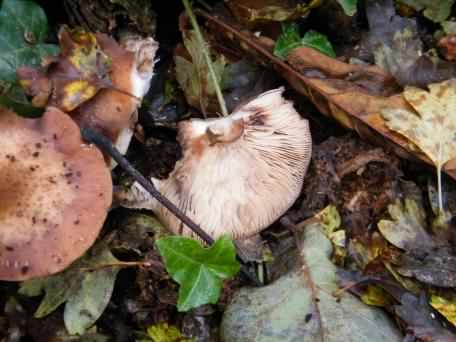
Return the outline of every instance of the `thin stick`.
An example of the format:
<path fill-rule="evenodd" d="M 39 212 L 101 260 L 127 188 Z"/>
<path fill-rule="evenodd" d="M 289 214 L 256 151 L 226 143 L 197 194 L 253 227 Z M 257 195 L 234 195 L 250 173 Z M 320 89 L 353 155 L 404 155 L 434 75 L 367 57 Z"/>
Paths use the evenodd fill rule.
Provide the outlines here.
<path fill-rule="evenodd" d="M 89 128 L 82 128 L 81 133 L 84 139 L 89 142 L 93 143 L 109 155 L 130 175 L 160 203 L 176 216 L 206 243 L 210 245 L 215 241 L 203 230 L 183 213 L 170 201 L 159 192 L 155 187 L 152 182 L 145 177 L 131 165 L 128 161 L 113 145 L 110 140 L 103 135 Z"/>
<path fill-rule="evenodd" d="M 196 35 L 197 40 L 198 39 L 201 50 L 204 56 L 209 70 L 209 74 L 212 81 L 221 110 L 223 116 L 228 116 L 228 113 L 225 101 L 217 79 L 215 71 L 213 67 L 210 55 L 208 50 L 207 45 L 200 30 L 199 26 L 188 1 L 189 0 L 183 0 L 186 11 Z"/>
<path fill-rule="evenodd" d="M 147 191 L 160 203 L 178 218 L 203 240 L 209 245 L 212 245 L 214 241 L 206 232 L 188 217 L 177 207 L 165 197 L 155 188 L 154 184 L 133 167 L 127 159 L 119 152 L 108 138 L 92 129 L 85 127 L 81 128 L 81 135 L 87 142 L 95 144 L 98 147 L 112 158 Z M 237 258 L 240 262 L 240 269 L 242 274 L 254 284 L 258 287 L 262 285 L 257 276 L 251 273 L 246 266 L 244 261 L 237 252 Z"/>

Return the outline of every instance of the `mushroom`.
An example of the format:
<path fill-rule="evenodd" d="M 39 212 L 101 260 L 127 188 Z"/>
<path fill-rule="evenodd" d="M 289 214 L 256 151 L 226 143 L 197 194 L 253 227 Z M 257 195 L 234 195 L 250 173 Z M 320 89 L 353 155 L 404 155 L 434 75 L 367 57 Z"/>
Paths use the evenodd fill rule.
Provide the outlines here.
<path fill-rule="evenodd" d="M 16 281 L 49 275 L 61 271 L 81 255 L 93 244 L 103 225 L 112 201 L 112 184 L 110 172 L 105 163 L 103 156 L 96 147 L 84 144 L 81 138 L 79 128 L 70 117 L 56 108 L 50 107 L 40 119 L 29 119 L 23 118 L 8 110 L 0 108 L 0 179 L 0 280 Z"/>
<path fill-rule="evenodd" d="M 100 90 L 95 97 L 79 106 L 71 115 L 81 127 L 91 127 L 103 134 L 116 144 L 117 148 L 124 154 L 127 149 L 132 136 L 137 119 L 137 110 L 143 97 L 148 90 L 153 73 L 155 54 L 158 48 L 158 43 L 151 38 L 142 38 L 131 35 L 126 35 L 119 45 L 116 41 L 105 34 L 100 33 L 95 36 L 101 48 L 112 60 L 112 68 L 110 74 L 113 87 Z"/>
<path fill-rule="evenodd" d="M 202 120 L 196 119 L 180 123 L 178 129 L 178 138 L 183 150 L 183 158 L 177 162 L 174 169 L 166 180 L 151 179 L 163 194 L 189 217 L 203 228 L 211 237 L 216 238 L 223 234 L 227 234 L 238 240 L 248 238 L 267 227 L 280 217 L 294 202 L 300 193 L 303 181 L 311 156 L 311 137 L 307 121 L 298 114 L 291 103 L 283 98 L 283 88 L 278 88 L 261 94 L 246 104 L 241 106 L 230 115 L 224 118 Z M 193 237 L 192 231 L 149 195 L 139 184 L 135 183 L 130 191 L 117 194 L 118 199 L 123 206 L 153 210 L 167 227 L 174 233 Z"/>

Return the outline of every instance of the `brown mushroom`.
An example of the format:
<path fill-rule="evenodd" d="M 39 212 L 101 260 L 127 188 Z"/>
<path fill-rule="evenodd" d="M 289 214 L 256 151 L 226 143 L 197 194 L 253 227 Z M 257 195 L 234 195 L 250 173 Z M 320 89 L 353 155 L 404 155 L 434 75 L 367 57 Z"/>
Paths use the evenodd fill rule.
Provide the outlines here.
<path fill-rule="evenodd" d="M 303 181 L 311 156 L 311 137 L 307 121 L 298 114 L 291 103 L 282 97 L 283 87 L 263 93 L 239 108 L 227 117 L 207 120 L 192 120 L 180 123 L 178 138 L 183 150 L 183 158 L 179 160 L 170 176 L 164 181 L 152 180 L 163 194 L 214 238 L 226 233 L 236 239 L 243 239 L 251 236 L 267 227 L 281 216 L 294 202 L 300 193 Z M 185 226 L 170 212 L 155 201 L 139 184 L 135 183 L 131 192 L 118 196 L 125 207 L 152 209 L 170 230 L 177 234 L 192 236 L 192 232 Z"/>
<path fill-rule="evenodd" d="M 122 153 L 126 152 L 133 133 L 134 126 L 137 120 L 137 115 L 136 111 L 140 104 L 142 98 L 149 88 L 151 79 L 153 75 L 154 59 L 158 44 L 151 38 L 140 38 L 136 36 L 125 36 L 120 46 L 115 40 L 104 34 L 96 34 L 97 40 L 103 50 L 112 60 L 112 68 L 110 74 L 113 88 L 106 88 L 99 91 L 97 95 L 77 108 L 71 115 L 80 126 L 86 126 L 96 129 L 114 142 Z"/>
<path fill-rule="evenodd" d="M 79 128 L 70 117 L 59 110 L 51 106 L 40 119 L 28 119 L 20 117 L 10 111 L 0 108 L 0 279 L 15 281 L 48 275 L 61 271 L 86 251 L 94 242 L 103 224 L 112 200 L 112 184 L 110 172 L 105 163 L 102 155 L 96 147 L 85 145 L 81 138 Z"/>

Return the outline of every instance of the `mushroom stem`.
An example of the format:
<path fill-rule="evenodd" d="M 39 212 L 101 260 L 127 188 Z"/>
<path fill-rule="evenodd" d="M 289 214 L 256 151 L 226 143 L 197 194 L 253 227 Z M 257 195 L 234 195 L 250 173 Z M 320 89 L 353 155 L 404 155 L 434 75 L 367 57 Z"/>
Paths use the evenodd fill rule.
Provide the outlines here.
<path fill-rule="evenodd" d="M 196 35 L 202 52 L 204 56 L 209 70 L 209 74 L 212 81 L 221 110 L 224 117 L 228 116 L 228 112 L 224 98 L 217 79 L 216 75 L 207 46 L 200 29 L 195 16 L 188 1 L 189 0 L 183 0 L 186 11 Z"/>
<path fill-rule="evenodd" d="M 145 177 L 137 170 L 130 163 L 115 147 L 107 137 L 90 128 L 84 127 L 81 130 L 81 134 L 84 140 L 97 146 L 104 152 L 111 156 L 118 164 L 158 201 L 177 217 L 205 242 L 209 245 L 213 244 L 214 240 L 208 234 L 189 218 L 178 208 L 158 191 L 152 182 Z M 241 273 L 255 285 L 258 286 L 263 286 L 256 275 L 249 271 L 245 262 L 239 255 L 237 251 L 237 259 L 241 262 L 240 269 Z"/>

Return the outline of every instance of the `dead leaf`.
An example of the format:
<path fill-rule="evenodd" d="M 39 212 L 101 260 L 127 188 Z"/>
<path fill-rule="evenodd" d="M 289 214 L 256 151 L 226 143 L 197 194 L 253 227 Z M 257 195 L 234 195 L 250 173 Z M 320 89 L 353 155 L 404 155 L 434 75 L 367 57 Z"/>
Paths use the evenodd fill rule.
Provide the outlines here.
<path fill-rule="evenodd" d="M 215 89 L 213 83 L 210 79 L 208 67 L 201 49 L 198 42 L 196 35 L 193 31 L 186 31 L 183 39 L 185 48 L 190 56 L 190 60 L 183 55 L 176 53 L 175 57 L 176 69 L 176 78 L 184 92 L 187 102 L 195 108 L 200 108 L 203 114 L 207 115 L 210 98 L 215 98 Z M 226 63 L 227 63 L 223 55 L 215 55 L 213 62 L 213 66 L 218 83 L 220 84 Z"/>
<path fill-rule="evenodd" d="M 255 341 L 321 341 L 334 342 L 343 340 L 350 341 L 401 341 L 402 337 L 388 318 L 379 309 L 365 305 L 350 293 L 346 293 L 338 299 L 330 294 L 338 288 L 336 281 L 336 268 L 329 260 L 332 250 L 330 241 L 322 233 L 318 224 L 305 226 L 303 245 L 300 252 L 300 259 L 306 266 L 299 267 L 268 286 L 260 288 L 243 288 L 235 297 L 225 312 L 222 324 L 222 340 L 225 342 L 250 340 Z"/>
<path fill-rule="evenodd" d="M 64 26 L 59 33 L 59 39 L 61 50 L 59 56 L 51 58 L 43 62 L 45 68 L 42 70 L 29 67 L 18 68 L 16 76 L 28 95 L 33 97 L 32 101 L 34 105 L 43 107 L 47 105 L 55 106 L 65 112 L 69 112 L 90 99 L 101 89 L 111 86 L 109 75 L 112 60 L 101 49 L 94 34 L 77 29 L 71 30 Z"/>
<path fill-rule="evenodd" d="M 430 298 L 429 303 L 434 309 L 438 311 L 451 323 L 456 327 L 456 293 L 453 291 L 449 292 L 443 293 L 438 292 L 432 293 Z"/>
<path fill-rule="evenodd" d="M 438 287 L 449 288 L 456 287 L 456 255 L 454 255 L 449 247 L 440 247 L 433 250 L 429 253 L 425 253 L 421 255 L 413 254 L 406 254 L 401 257 L 400 266 L 396 269 L 400 275 L 408 277 L 413 277 L 424 283 Z"/>
<path fill-rule="evenodd" d="M 415 201 L 406 198 L 403 203 L 399 200 L 388 206 L 388 211 L 392 219 L 393 220 L 381 220 L 378 224 L 378 228 L 384 237 L 393 245 L 406 251 L 419 250 L 431 250 L 435 245 L 431 237 L 425 230 L 426 221 L 426 216 L 424 212 L 424 208 L 420 208 Z"/>
<path fill-rule="evenodd" d="M 417 113 L 402 109 L 390 108 L 384 109 L 382 113 L 387 122 L 387 126 L 391 129 L 403 135 L 419 148 L 434 164 L 437 168 L 438 180 L 439 202 L 439 209 L 443 208 L 441 181 L 441 175 L 442 167 L 450 160 L 456 158 L 456 149 L 454 148 L 456 141 L 456 136 L 454 133 L 456 129 L 456 80 L 452 79 L 441 83 L 433 84 L 428 85 L 429 92 L 415 87 L 407 87 L 402 94 L 409 104 L 415 109 Z"/>

